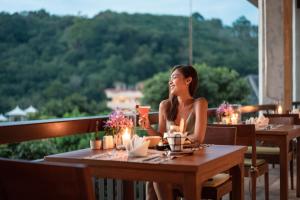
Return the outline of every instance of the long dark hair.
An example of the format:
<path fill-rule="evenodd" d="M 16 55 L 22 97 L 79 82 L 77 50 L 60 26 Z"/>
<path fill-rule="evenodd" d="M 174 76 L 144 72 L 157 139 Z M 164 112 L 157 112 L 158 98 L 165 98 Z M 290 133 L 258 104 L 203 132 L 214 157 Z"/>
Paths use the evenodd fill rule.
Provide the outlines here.
<path fill-rule="evenodd" d="M 194 97 L 195 92 L 197 88 L 198 83 L 198 79 L 197 72 L 192 66 L 186 65 L 177 65 L 175 66 L 174 66 L 171 72 L 172 73 L 176 70 L 177 70 L 186 78 L 191 77 L 192 79 L 192 80 L 189 85 L 189 92 L 192 97 Z M 177 96 L 169 94 L 169 105 L 167 108 L 167 119 L 170 121 L 175 121 L 178 111 L 178 106 L 179 104 Z"/>

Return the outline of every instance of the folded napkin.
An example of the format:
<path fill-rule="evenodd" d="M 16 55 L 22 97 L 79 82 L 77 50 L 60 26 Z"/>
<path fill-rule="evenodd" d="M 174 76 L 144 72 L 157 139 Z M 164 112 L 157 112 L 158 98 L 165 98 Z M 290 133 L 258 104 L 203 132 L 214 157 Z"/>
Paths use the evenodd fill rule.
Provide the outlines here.
<path fill-rule="evenodd" d="M 135 135 L 130 141 L 130 142 L 127 143 L 125 147 L 128 153 L 128 156 L 133 157 L 142 157 L 147 156 L 148 152 L 148 149 L 150 141 L 143 138 L 141 138 Z"/>
<path fill-rule="evenodd" d="M 267 118 L 262 115 L 261 116 L 254 118 L 252 117 L 247 120 L 246 119 L 246 124 L 255 124 L 255 128 L 257 129 L 266 127 L 267 125 L 268 127 L 269 122 L 269 118 Z"/>
<path fill-rule="evenodd" d="M 295 108 L 289 113 L 294 114 L 299 114 L 299 108 Z"/>

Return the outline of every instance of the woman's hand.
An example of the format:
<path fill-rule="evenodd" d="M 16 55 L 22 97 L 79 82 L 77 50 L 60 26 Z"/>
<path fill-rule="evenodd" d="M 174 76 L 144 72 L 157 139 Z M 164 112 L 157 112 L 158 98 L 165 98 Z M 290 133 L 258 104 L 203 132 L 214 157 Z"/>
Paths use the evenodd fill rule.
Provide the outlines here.
<path fill-rule="evenodd" d="M 141 116 L 139 117 L 139 121 L 138 122 L 140 126 L 144 129 L 149 129 L 150 127 L 150 122 L 148 116 L 149 115 L 145 116 Z"/>

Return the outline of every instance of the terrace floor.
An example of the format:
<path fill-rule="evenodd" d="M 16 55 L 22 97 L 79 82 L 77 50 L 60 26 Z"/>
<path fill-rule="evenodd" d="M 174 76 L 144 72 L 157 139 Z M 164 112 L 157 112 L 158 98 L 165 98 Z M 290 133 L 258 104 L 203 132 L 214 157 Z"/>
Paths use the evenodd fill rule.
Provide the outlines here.
<path fill-rule="evenodd" d="M 272 168 L 272 165 L 269 165 L 269 199 L 272 200 L 279 200 L 280 198 L 279 193 L 280 195 L 280 188 L 279 169 L 279 165 L 275 165 L 275 168 Z M 257 185 L 257 200 L 264 200 L 264 180 L 263 176 L 262 176 L 258 178 Z M 249 178 L 245 178 L 245 200 L 251 200 L 249 182 L 250 184 Z M 291 190 L 289 184 L 289 200 L 295 200 L 300 199 L 296 197 L 296 190 Z M 296 174 L 294 174 L 294 187 L 296 187 Z M 229 195 L 227 195 L 222 199 L 227 200 L 229 199 Z M 296 173 L 296 167 L 294 164 L 294 173 Z M 289 179 L 289 183 L 290 185 L 290 181 Z"/>

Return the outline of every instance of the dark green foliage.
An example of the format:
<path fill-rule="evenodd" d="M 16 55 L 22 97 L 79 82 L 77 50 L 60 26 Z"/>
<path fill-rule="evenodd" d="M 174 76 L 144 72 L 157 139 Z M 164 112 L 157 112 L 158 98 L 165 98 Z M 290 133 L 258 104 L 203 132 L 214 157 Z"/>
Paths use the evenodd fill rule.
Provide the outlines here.
<path fill-rule="evenodd" d="M 149 78 L 155 74 L 164 71 L 176 64 L 187 63 L 188 57 L 188 18 L 179 16 L 158 16 L 146 14 L 134 14 L 130 15 L 125 13 L 118 14 L 110 11 L 102 12 L 92 18 L 86 18 L 78 16 L 57 16 L 48 14 L 44 9 L 39 11 L 10 14 L 0 12 L 0 114 L 7 111 L 18 105 L 24 108 L 32 104 L 46 115 L 61 117 L 67 112 L 71 113 L 75 106 L 80 113 L 85 113 L 89 115 L 97 114 L 105 110 L 105 101 L 104 88 L 112 87 L 115 81 L 122 82 L 132 85 Z M 250 73 L 257 73 L 257 26 L 253 26 L 245 17 L 239 18 L 231 27 L 223 25 L 221 21 L 217 19 L 206 20 L 198 13 L 194 13 L 194 31 L 193 36 L 194 46 L 194 57 L 195 63 L 206 63 L 210 66 L 226 66 L 234 69 L 243 76 Z"/>
<path fill-rule="evenodd" d="M 41 159 L 45 156 L 50 154 L 54 154 L 58 152 L 58 151 L 55 145 L 49 140 L 46 139 L 44 140 L 35 141 L 23 142 L 19 144 L 0 145 L 0 157 L 3 157 L 17 159 L 25 159 L 30 160 Z"/>
<path fill-rule="evenodd" d="M 195 97 L 205 97 L 209 103 L 209 107 L 216 107 L 225 100 L 231 103 L 239 103 L 243 104 L 247 102 L 247 100 L 249 93 L 249 86 L 245 79 L 240 77 L 236 71 L 223 67 L 209 67 L 204 64 L 200 65 L 194 65 L 198 73 L 199 84 L 196 93 Z M 144 103 L 152 106 L 153 110 L 157 110 L 161 100 L 168 98 L 168 83 L 170 72 L 168 71 L 166 72 L 157 74 L 152 78 L 145 81 L 144 96 Z"/>

